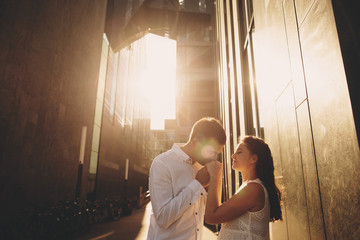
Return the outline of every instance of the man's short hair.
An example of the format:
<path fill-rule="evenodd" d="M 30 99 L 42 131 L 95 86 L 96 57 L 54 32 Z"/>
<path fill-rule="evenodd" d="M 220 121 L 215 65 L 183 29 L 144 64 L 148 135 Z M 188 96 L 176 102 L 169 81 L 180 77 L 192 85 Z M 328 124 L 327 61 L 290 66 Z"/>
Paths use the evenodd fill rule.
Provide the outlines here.
<path fill-rule="evenodd" d="M 226 140 L 226 134 L 224 129 L 220 121 L 212 117 L 204 117 L 197 121 L 193 126 L 190 134 L 189 141 L 197 137 L 198 138 L 213 138 L 217 140 L 219 144 L 225 144 Z"/>

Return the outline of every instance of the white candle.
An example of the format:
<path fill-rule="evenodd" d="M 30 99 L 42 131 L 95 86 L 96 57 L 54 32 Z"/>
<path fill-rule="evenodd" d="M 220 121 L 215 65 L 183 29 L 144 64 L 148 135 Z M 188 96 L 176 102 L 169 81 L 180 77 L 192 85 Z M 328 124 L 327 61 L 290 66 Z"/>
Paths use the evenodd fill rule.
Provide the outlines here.
<path fill-rule="evenodd" d="M 128 180 L 128 171 L 129 163 L 129 159 L 126 159 L 125 174 L 125 180 Z"/>
<path fill-rule="evenodd" d="M 82 129 L 81 141 L 80 148 L 79 160 L 79 164 L 83 164 L 84 162 L 85 145 L 86 139 L 87 127 L 85 126 L 83 126 Z"/>

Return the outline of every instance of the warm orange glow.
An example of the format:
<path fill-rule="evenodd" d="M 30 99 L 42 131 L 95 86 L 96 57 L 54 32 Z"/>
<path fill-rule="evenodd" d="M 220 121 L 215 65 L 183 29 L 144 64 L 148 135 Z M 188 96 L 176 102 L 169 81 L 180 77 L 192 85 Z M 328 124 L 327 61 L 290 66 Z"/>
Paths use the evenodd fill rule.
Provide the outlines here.
<path fill-rule="evenodd" d="M 149 104 L 151 108 L 151 129 L 164 129 L 164 119 L 174 119 L 176 116 L 175 112 L 176 82 L 176 41 L 167 38 L 152 34 L 147 34 L 145 37 L 146 50 L 143 56 L 146 58 L 146 67 L 142 69 L 140 82 L 138 88 L 142 96 Z"/>

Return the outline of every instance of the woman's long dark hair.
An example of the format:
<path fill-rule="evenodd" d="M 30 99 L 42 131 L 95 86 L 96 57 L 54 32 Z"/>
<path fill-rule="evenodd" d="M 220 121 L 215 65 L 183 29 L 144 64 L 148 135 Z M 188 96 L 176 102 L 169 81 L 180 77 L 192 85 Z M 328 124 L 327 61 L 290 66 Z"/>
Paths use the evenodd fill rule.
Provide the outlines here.
<path fill-rule="evenodd" d="M 256 166 L 256 173 L 258 178 L 262 181 L 268 192 L 270 207 L 270 221 L 273 222 L 277 220 L 282 220 L 282 213 L 280 204 L 281 200 L 281 193 L 275 183 L 274 172 L 274 166 L 271 151 L 267 143 L 266 143 L 260 138 L 252 136 L 247 136 L 242 140 L 246 145 L 246 146 L 252 154 L 256 154 L 258 156 L 258 160 Z"/>

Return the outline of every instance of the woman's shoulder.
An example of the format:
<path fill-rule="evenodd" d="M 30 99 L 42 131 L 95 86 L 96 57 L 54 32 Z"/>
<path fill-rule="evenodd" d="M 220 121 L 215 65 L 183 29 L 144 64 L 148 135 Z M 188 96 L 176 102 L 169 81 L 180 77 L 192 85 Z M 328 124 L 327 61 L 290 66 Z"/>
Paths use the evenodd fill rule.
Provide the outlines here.
<path fill-rule="evenodd" d="M 265 190 L 266 192 L 266 190 L 260 180 L 258 181 L 249 181 L 244 188 L 248 192 L 249 196 L 252 196 L 254 202 L 254 206 L 250 209 L 251 213 L 253 211 L 258 211 L 262 209 L 263 209 L 265 203 L 266 195 Z"/>
<path fill-rule="evenodd" d="M 263 189 L 263 191 L 266 191 L 266 188 L 263 182 L 258 178 L 257 178 L 253 180 L 249 180 L 244 183 L 246 187 L 247 186 L 252 186 L 254 188 L 261 189 L 259 190 Z"/>
<path fill-rule="evenodd" d="M 244 187 L 243 186 L 243 190 L 249 193 L 249 194 L 256 195 L 263 195 L 264 193 L 264 188 L 262 183 L 260 182 L 262 181 L 248 181 Z"/>
<path fill-rule="evenodd" d="M 262 185 L 257 182 L 251 181 L 246 181 L 245 183 L 244 181 L 238 190 L 233 197 L 236 199 L 243 201 L 244 201 L 244 199 L 248 200 L 251 202 L 255 201 L 258 198 L 264 195 L 264 191 Z"/>

